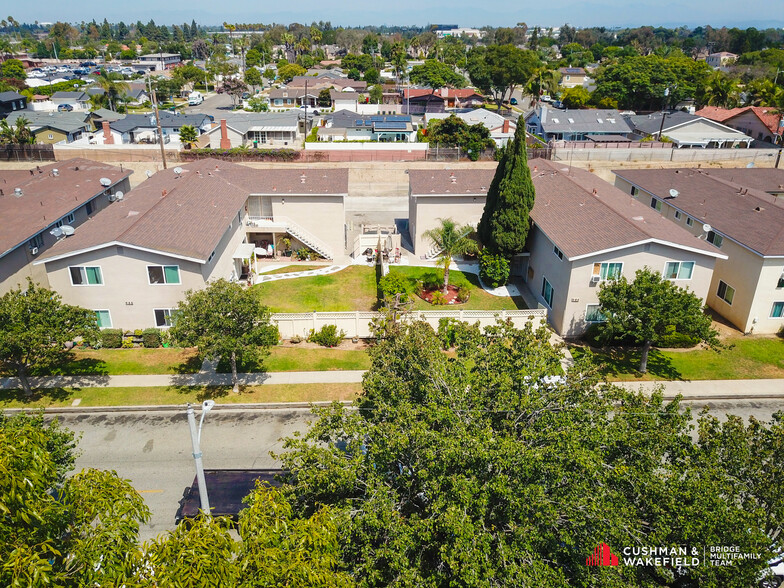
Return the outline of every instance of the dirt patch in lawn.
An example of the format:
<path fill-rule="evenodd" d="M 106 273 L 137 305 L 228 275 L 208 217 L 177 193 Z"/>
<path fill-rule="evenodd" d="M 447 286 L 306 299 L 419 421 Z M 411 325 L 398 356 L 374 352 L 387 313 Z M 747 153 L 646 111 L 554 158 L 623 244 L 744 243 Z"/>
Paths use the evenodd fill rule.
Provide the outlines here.
<path fill-rule="evenodd" d="M 467 300 L 461 301 L 458 298 L 459 287 L 450 284 L 447 288 L 447 292 L 445 296 L 446 300 L 445 304 L 437 304 L 440 305 L 458 305 L 468 301 Z M 423 290 L 418 293 L 419 297 L 433 305 L 433 295 L 436 293 L 442 293 L 443 291 L 440 287 L 439 289 L 427 290 Z"/>

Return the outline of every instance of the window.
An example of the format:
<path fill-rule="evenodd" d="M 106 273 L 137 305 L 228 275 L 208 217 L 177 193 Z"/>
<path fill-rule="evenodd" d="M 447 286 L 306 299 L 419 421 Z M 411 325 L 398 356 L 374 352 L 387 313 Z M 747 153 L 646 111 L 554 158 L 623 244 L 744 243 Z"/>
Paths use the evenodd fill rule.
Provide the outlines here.
<path fill-rule="evenodd" d="M 694 222 L 694 219 L 690 217 L 687 217 L 686 221 L 686 225 L 690 227 L 693 226 Z"/>
<path fill-rule="evenodd" d="M 209 256 L 207 261 L 208 263 L 211 262 L 215 255 L 215 250 L 213 250 Z"/>
<path fill-rule="evenodd" d="M 85 206 L 86 212 L 87 215 L 91 215 L 93 211 L 93 205 L 92 201 L 88 201 Z"/>
<path fill-rule="evenodd" d="M 630 192 L 632 196 L 636 196 L 638 193 L 638 189 L 636 186 L 632 186 Z"/>
<path fill-rule="evenodd" d="M 71 224 L 74 222 L 75 218 L 73 213 L 71 213 L 66 216 L 62 218 L 58 221 L 55 224 L 56 227 L 61 227 L 65 224 Z"/>
<path fill-rule="evenodd" d="M 691 279 L 695 262 L 667 262 L 665 265 L 664 276 L 665 278 L 674 280 L 676 279 L 687 280 Z"/>
<path fill-rule="evenodd" d="M 598 276 L 600 280 L 611 280 L 619 278 L 621 276 L 623 263 L 619 262 L 608 262 L 604 263 L 594 263 L 592 276 Z"/>
<path fill-rule="evenodd" d="M 662 211 L 662 202 L 654 197 L 655 198 L 652 198 L 650 203 L 650 207 L 658 211 Z"/>
<path fill-rule="evenodd" d="M 101 268 L 97 266 L 70 266 L 69 269 L 72 285 L 103 285 Z"/>
<path fill-rule="evenodd" d="M 774 302 L 771 313 L 770 318 L 784 318 L 784 301 L 780 302 Z"/>
<path fill-rule="evenodd" d="M 784 288 L 784 272 L 781 273 L 783 274 L 779 277 L 776 288 Z"/>
<path fill-rule="evenodd" d="M 541 295 L 548 307 L 552 308 L 553 294 L 553 289 L 551 285 L 546 278 L 543 278 L 542 292 Z"/>
<path fill-rule="evenodd" d="M 600 311 L 600 304 L 589 304 L 586 306 L 585 321 L 591 323 L 599 322 L 603 322 L 607 319 Z"/>
<path fill-rule="evenodd" d="M 172 324 L 177 311 L 174 309 L 167 308 L 165 309 L 154 309 L 155 323 L 157 327 L 170 327 Z"/>
<path fill-rule="evenodd" d="M 682 216 L 681 212 L 677 210 L 674 213 L 674 217 L 676 220 L 680 220 Z"/>
<path fill-rule="evenodd" d="M 728 285 L 723 281 L 719 281 L 717 292 L 717 296 L 731 306 L 735 293 L 735 289 Z"/>
<path fill-rule="evenodd" d="M 29 240 L 28 244 L 31 249 L 35 247 L 39 248 L 43 247 L 43 238 L 42 234 L 38 234 Z"/>
<path fill-rule="evenodd" d="M 149 282 L 151 284 L 180 284 L 179 266 L 147 266 Z"/>
<path fill-rule="evenodd" d="M 723 241 L 723 237 L 713 231 L 709 231 L 706 240 L 711 243 L 715 245 L 717 248 L 721 248 Z"/>
<path fill-rule="evenodd" d="M 48 139 L 52 140 L 54 137 L 52 133 L 49 133 L 48 135 Z"/>
<path fill-rule="evenodd" d="M 104 328 L 111 328 L 112 326 L 111 318 L 109 310 L 95 310 L 96 315 L 98 320 L 98 327 L 103 329 Z"/>
<path fill-rule="evenodd" d="M 558 258 L 562 260 L 563 258 L 563 254 L 561 250 L 556 246 L 554 244 L 553 248 L 553 252 Z"/>

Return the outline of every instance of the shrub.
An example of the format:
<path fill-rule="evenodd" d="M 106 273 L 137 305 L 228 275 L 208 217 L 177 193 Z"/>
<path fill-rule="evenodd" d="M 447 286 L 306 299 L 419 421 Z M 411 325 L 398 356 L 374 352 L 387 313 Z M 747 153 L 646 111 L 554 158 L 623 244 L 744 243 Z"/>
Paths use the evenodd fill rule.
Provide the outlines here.
<path fill-rule="evenodd" d="M 685 334 L 676 332 L 674 327 L 669 327 L 666 334 L 653 341 L 653 346 L 661 348 L 687 348 L 694 347 L 700 340 Z M 604 345 L 599 336 L 601 329 L 601 324 L 596 323 L 591 325 L 583 336 L 583 340 L 592 347 L 603 347 Z M 612 346 L 635 346 L 637 344 L 632 337 L 616 337 L 605 344 Z"/>
<path fill-rule="evenodd" d="M 402 274 L 391 272 L 379 280 L 379 287 L 381 294 L 384 299 L 393 299 L 397 294 L 401 294 L 400 298 L 401 302 L 407 301 L 410 290 L 409 282 Z"/>
<path fill-rule="evenodd" d="M 474 324 L 469 324 L 454 318 L 440 318 L 437 333 L 442 345 L 443 349 L 448 349 L 457 347 L 470 341 L 482 336 L 479 321 Z"/>
<path fill-rule="evenodd" d="M 509 261 L 501 255 L 494 255 L 487 251 L 483 251 L 480 256 L 480 277 L 484 283 L 493 288 L 496 288 L 507 283 L 510 272 Z"/>
<path fill-rule="evenodd" d="M 143 345 L 146 348 L 157 348 L 161 346 L 161 334 L 160 329 L 154 328 L 149 328 L 142 331 Z"/>
<path fill-rule="evenodd" d="M 123 341 L 123 333 L 121 329 L 103 329 L 100 334 L 100 343 L 103 348 L 121 348 Z"/>
<path fill-rule="evenodd" d="M 467 302 L 470 296 L 470 290 L 467 288 L 462 286 L 458 288 L 457 297 L 458 301 L 462 303 Z"/>
<path fill-rule="evenodd" d="M 290 342 L 294 344 L 299 344 L 305 339 L 301 336 L 296 334 L 290 338 Z"/>
<path fill-rule="evenodd" d="M 338 331 L 337 326 L 333 324 L 329 324 L 324 326 L 318 331 L 311 329 L 309 334 L 308 341 L 313 342 L 325 347 L 336 347 L 347 334 L 342 330 Z"/>
<path fill-rule="evenodd" d="M 135 329 L 133 333 L 134 337 L 142 337 L 143 333 L 143 330 L 141 329 Z"/>
<path fill-rule="evenodd" d="M 134 344 L 132 339 L 127 339 L 127 338 L 123 340 L 121 347 L 125 349 L 126 348 L 134 348 Z"/>
<path fill-rule="evenodd" d="M 447 299 L 445 294 L 441 290 L 437 290 L 432 293 L 431 302 L 434 305 L 443 305 L 447 304 Z"/>

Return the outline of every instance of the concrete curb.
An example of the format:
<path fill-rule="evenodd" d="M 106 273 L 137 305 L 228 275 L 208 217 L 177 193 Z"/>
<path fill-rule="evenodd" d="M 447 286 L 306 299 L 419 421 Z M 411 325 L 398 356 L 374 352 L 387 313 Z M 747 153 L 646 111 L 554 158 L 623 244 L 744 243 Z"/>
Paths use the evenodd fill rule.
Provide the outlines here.
<path fill-rule="evenodd" d="M 46 414 L 81 414 L 147 412 L 184 412 L 187 403 L 173 405 L 150 405 L 103 407 L 67 407 L 37 408 L 10 408 L 0 410 L 0 412 L 12 414 L 27 412 L 37 412 L 42 410 Z M 317 401 L 312 403 L 302 402 L 280 403 L 255 403 L 215 404 L 212 410 L 221 412 L 259 410 L 275 410 L 308 409 L 312 407 L 325 407 L 334 403 L 329 401 Z M 345 406 L 350 406 L 352 401 L 334 401 Z M 194 407 L 198 409 L 198 403 L 194 403 Z"/>

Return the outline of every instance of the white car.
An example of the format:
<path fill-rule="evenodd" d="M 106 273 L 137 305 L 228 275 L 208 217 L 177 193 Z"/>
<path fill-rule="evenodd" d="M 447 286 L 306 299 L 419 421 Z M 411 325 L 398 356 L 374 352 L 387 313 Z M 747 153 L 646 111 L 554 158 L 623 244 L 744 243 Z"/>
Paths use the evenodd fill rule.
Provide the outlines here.
<path fill-rule="evenodd" d="M 28 73 L 28 77 L 35 78 L 42 78 L 46 77 L 46 74 L 42 71 L 32 71 Z"/>
<path fill-rule="evenodd" d="M 311 106 L 306 105 L 302 105 L 299 109 L 304 112 L 308 114 L 319 115 L 320 113 L 318 108 Z"/>

